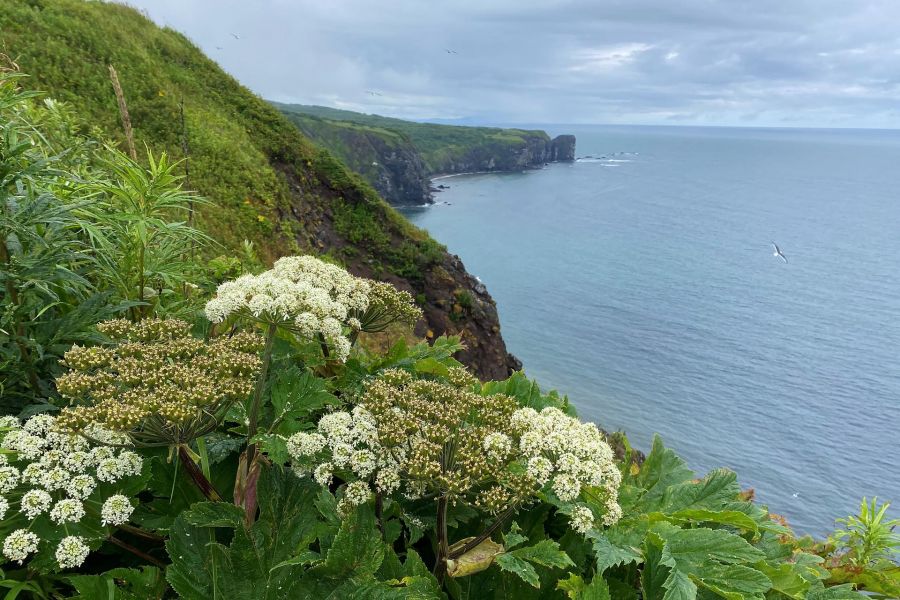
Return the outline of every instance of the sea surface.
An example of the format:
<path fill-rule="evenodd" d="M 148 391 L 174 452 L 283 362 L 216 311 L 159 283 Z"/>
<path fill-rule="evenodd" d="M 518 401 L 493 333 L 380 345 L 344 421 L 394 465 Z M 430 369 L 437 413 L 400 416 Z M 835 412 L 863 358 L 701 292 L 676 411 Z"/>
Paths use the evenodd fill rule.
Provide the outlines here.
<path fill-rule="evenodd" d="M 893 517 L 900 513 L 900 131 L 595 126 L 544 127 L 550 134 L 575 133 L 579 161 L 522 173 L 460 176 L 440 180 L 451 188 L 435 196 L 439 205 L 405 211 L 408 217 L 461 257 L 469 271 L 482 279 L 496 300 L 508 349 L 523 361 L 527 375 L 568 395 L 583 416 L 606 428 L 625 430 L 636 447 L 648 449 L 656 432 L 700 473 L 722 465 L 736 470 L 743 486 L 755 488 L 757 499 L 788 519 L 797 531 L 821 535 L 832 530 L 835 518 L 855 512 L 863 495 L 896 502 Z M 777 242 L 789 262 L 773 256 L 771 241 Z"/>

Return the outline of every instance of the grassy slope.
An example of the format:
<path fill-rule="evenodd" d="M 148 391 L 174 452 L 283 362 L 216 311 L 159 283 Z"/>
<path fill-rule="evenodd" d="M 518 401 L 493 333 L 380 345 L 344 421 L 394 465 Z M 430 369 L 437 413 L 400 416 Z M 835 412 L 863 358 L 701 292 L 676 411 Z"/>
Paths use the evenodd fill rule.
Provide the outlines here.
<path fill-rule="evenodd" d="M 227 247 L 234 248 L 244 239 L 255 241 L 265 259 L 297 251 L 327 252 L 346 263 L 356 273 L 390 280 L 422 297 L 428 317 L 427 329 L 435 334 L 460 333 L 476 343 L 466 359 L 483 376 L 504 374 L 508 358 L 498 331 L 493 301 L 485 294 L 481 314 L 450 320 L 453 289 L 471 289 L 474 283 L 461 266 L 427 235 L 391 209 L 368 184 L 325 151 L 311 144 L 279 111 L 237 83 L 179 32 L 160 28 L 134 10 L 117 4 L 74 0 L 0 0 L 0 50 L 16 61 L 23 71 L 33 76 L 28 84 L 72 105 L 87 122 L 115 140 L 122 138 L 119 116 L 106 65 L 114 64 L 126 95 L 137 142 L 181 158 L 180 104 L 183 99 L 190 144 L 191 186 L 213 202 L 201 214 L 198 223 Z"/>
<path fill-rule="evenodd" d="M 447 165 L 475 149 L 499 155 L 524 146 L 529 139 L 550 140 L 545 132 L 537 130 L 506 129 L 483 127 L 471 127 L 423 123 L 318 106 L 277 104 L 277 108 L 288 114 L 310 115 L 333 122 L 353 123 L 360 127 L 368 127 L 401 134 L 409 139 L 421 153 L 430 173 L 442 173 L 448 171 Z"/>

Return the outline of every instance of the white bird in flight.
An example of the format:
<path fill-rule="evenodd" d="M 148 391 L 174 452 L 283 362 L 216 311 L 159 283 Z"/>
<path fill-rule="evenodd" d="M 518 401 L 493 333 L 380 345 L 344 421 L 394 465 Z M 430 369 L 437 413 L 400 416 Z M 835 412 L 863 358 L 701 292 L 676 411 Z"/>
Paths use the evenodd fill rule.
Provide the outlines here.
<path fill-rule="evenodd" d="M 241 39 L 240 38 L 236 33 L 231 33 L 232 36 L 237 40 Z"/>
<path fill-rule="evenodd" d="M 773 240 L 772 245 L 774 249 L 773 256 L 778 257 L 779 257 L 786 263 L 788 262 L 785 256 L 782 252 L 778 246 Z"/>

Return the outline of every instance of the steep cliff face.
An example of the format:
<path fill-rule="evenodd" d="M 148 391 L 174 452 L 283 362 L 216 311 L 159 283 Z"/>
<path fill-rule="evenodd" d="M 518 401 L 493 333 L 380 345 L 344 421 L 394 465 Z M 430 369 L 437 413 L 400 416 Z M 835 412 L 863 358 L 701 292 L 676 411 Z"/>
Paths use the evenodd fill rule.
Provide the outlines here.
<path fill-rule="evenodd" d="M 574 135 L 563 134 L 556 137 L 551 141 L 549 153 L 549 162 L 563 162 L 575 160 L 576 140 Z"/>
<path fill-rule="evenodd" d="M 457 126 L 414 122 L 323 107 L 272 103 L 308 136 L 337 155 L 368 181 L 391 203 L 397 205 L 423 204 L 431 201 L 428 177 L 471 172 L 515 171 L 541 167 L 549 162 L 574 160 L 576 137 L 569 135 L 559 136 L 552 140 L 544 131 Z M 379 147 L 382 151 L 379 157 L 371 153 Z"/>
<path fill-rule="evenodd" d="M 280 113 L 230 77 L 182 35 L 170 29 L 160 29 L 135 10 L 117 3 L 83 2 L 79 0 L 0 0 L 0 45 L 30 76 L 26 84 L 66 103 L 88 128 L 96 128 L 111 140 L 121 140 L 122 132 L 106 65 L 114 64 L 125 92 L 138 145 L 182 159 L 182 137 L 186 133 L 190 142 L 190 186 L 211 201 L 199 209 L 197 223 L 222 245 L 216 252 L 236 252 L 244 239 L 252 241 L 265 261 L 293 253 L 326 253 L 345 264 L 354 274 L 390 281 L 416 295 L 426 316 L 416 327 L 421 335 L 459 334 L 470 346 L 461 357 L 482 378 L 504 376 L 515 362 L 505 349 L 493 300 L 447 250 L 388 206 L 370 185 L 325 150 L 317 147 Z M 369 140 L 372 155 L 391 156 L 405 164 L 401 147 L 384 147 L 378 137 Z"/>

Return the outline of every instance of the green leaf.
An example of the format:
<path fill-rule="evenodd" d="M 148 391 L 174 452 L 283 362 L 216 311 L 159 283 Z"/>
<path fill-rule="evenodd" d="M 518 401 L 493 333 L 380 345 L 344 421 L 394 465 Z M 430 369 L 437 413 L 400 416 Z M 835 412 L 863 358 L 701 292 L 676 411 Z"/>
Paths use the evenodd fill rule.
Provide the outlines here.
<path fill-rule="evenodd" d="M 669 569 L 661 563 L 661 549 L 652 544 L 648 543 L 645 546 L 645 553 L 646 559 L 641 574 L 641 588 L 644 600 L 661 600 L 665 593 L 664 585 L 669 575 Z"/>
<path fill-rule="evenodd" d="M 222 502 L 200 502 L 192 505 L 191 508 L 183 513 L 186 522 L 191 525 L 197 527 L 229 527 L 236 528 L 242 524 L 244 517 L 244 510 L 230 503 Z"/>
<path fill-rule="evenodd" d="M 342 521 L 339 531 L 327 553 L 325 562 L 313 568 L 316 576 L 337 579 L 375 574 L 384 558 L 384 546 L 376 526 L 373 508 L 365 505 L 358 508 L 349 516 Z"/>
<path fill-rule="evenodd" d="M 324 380 L 318 378 L 309 370 L 293 366 L 279 370 L 271 389 L 271 402 L 273 407 L 276 423 L 291 419 L 302 419 L 314 412 L 339 403 L 338 399 L 326 389 Z M 284 435 L 294 434 L 295 430 L 289 427 L 284 431 L 278 431 Z"/>
<path fill-rule="evenodd" d="M 594 577 L 590 584 L 585 584 L 583 580 L 580 576 L 570 573 L 569 579 L 559 580 L 557 584 L 557 589 L 565 591 L 570 600 L 611 600 L 610 592 L 606 582 L 599 575 Z"/>
<path fill-rule="evenodd" d="M 509 572 L 514 574 L 530 585 L 536 588 L 540 587 L 539 576 L 533 567 L 527 562 L 510 553 L 504 553 L 496 557 L 495 562 L 503 571 Z"/>
<path fill-rule="evenodd" d="M 800 600 L 806 598 L 806 594 L 810 587 L 810 581 L 803 577 L 794 563 L 782 563 L 774 565 L 767 562 L 763 562 L 758 565 L 759 570 L 769 578 L 772 590 L 780 593 L 789 598 Z"/>
<path fill-rule="evenodd" d="M 693 472 L 687 467 L 685 462 L 670 449 L 665 448 L 660 437 L 657 434 L 654 438 L 652 448 L 635 479 L 635 483 L 645 490 L 639 499 L 639 505 L 646 511 L 662 508 L 662 499 L 668 487 L 683 483 L 693 478 Z"/>
<path fill-rule="evenodd" d="M 521 530 L 517 523 L 513 521 L 510 527 L 510 531 L 503 535 L 504 541 L 504 546 L 507 550 L 511 550 L 517 546 L 527 541 L 527 537 L 521 534 Z"/>
<path fill-rule="evenodd" d="M 562 568 L 575 566 L 567 554 L 561 550 L 557 542 L 550 540 L 542 540 L 536 544 L 514 550 L 509 553 L 521 559 L 550 568 Z"/>
<path fill-rule="evenodd" d="M 765 555 L 762 551 L 754 547 L 741 537 L 727 531 L 702 528 L 684 530 L 674 528 L 657 532 L 665 542 L 663 553 L 663 562 L 670 566 L 677 566 L 672 562 L 682 565 L 701 565 L 709 561 L 717 561 L 731 564 L 756 562 L 764 559 Z"/>
<path fill-rule="evenodd" d="M 686 482 L 669 486 L 665 491 L 663 499 L 663 508 L 662 512 L 671 513 L 684 510 L 695 509 L 720 510 L 724 504 L 734 500 L 740 492 L 735 473 L 727 469 L 718 469 L 711 472 L 699 482 Z"/>
<path fill-rule="evenodd" d="M 162 598 L 167 588 L 163 575 L 158 568 L 146 566 L 139 569 L 132 569 L 120 568 L 96 575 L 75 575 L 65 578 L 79 592 L 72 600 L 146 600 L 152 598 Z"/>
<path fill-rule="evenodd" d="M 617 539 L 610 539 L 611 535 L 617 537 L 618 528 L 610 528 L 604 532 L 590 531 L 585 537 L 591 541 L 596 563 L 597 572 L 602 573 L 607 569 L 615 566 L 633 563 L 640 563 L 643 559 L 640 549 L 623 543 Z"/>
<path fill-rule="evenodd" d="M 863 600 L 868 597 L 855 591 L 854 592 L 852 585 L 848 584 L 820 590 L 811 590 L 806 600 Z"/>
<path fill-rule="evenodd" d="M 755 521 L 745 513 L 739 511 L 727 510 L 716 511 L 707 509 L 693 508 L 689 509 L 683 509 L 671 514 L 671 518 L 676 521 L 683 522 L 706 523 L 713 523 L 732 526 L 736 528 L 753 532 L 755 536 L 759 531 L 758 527 Z"/>

